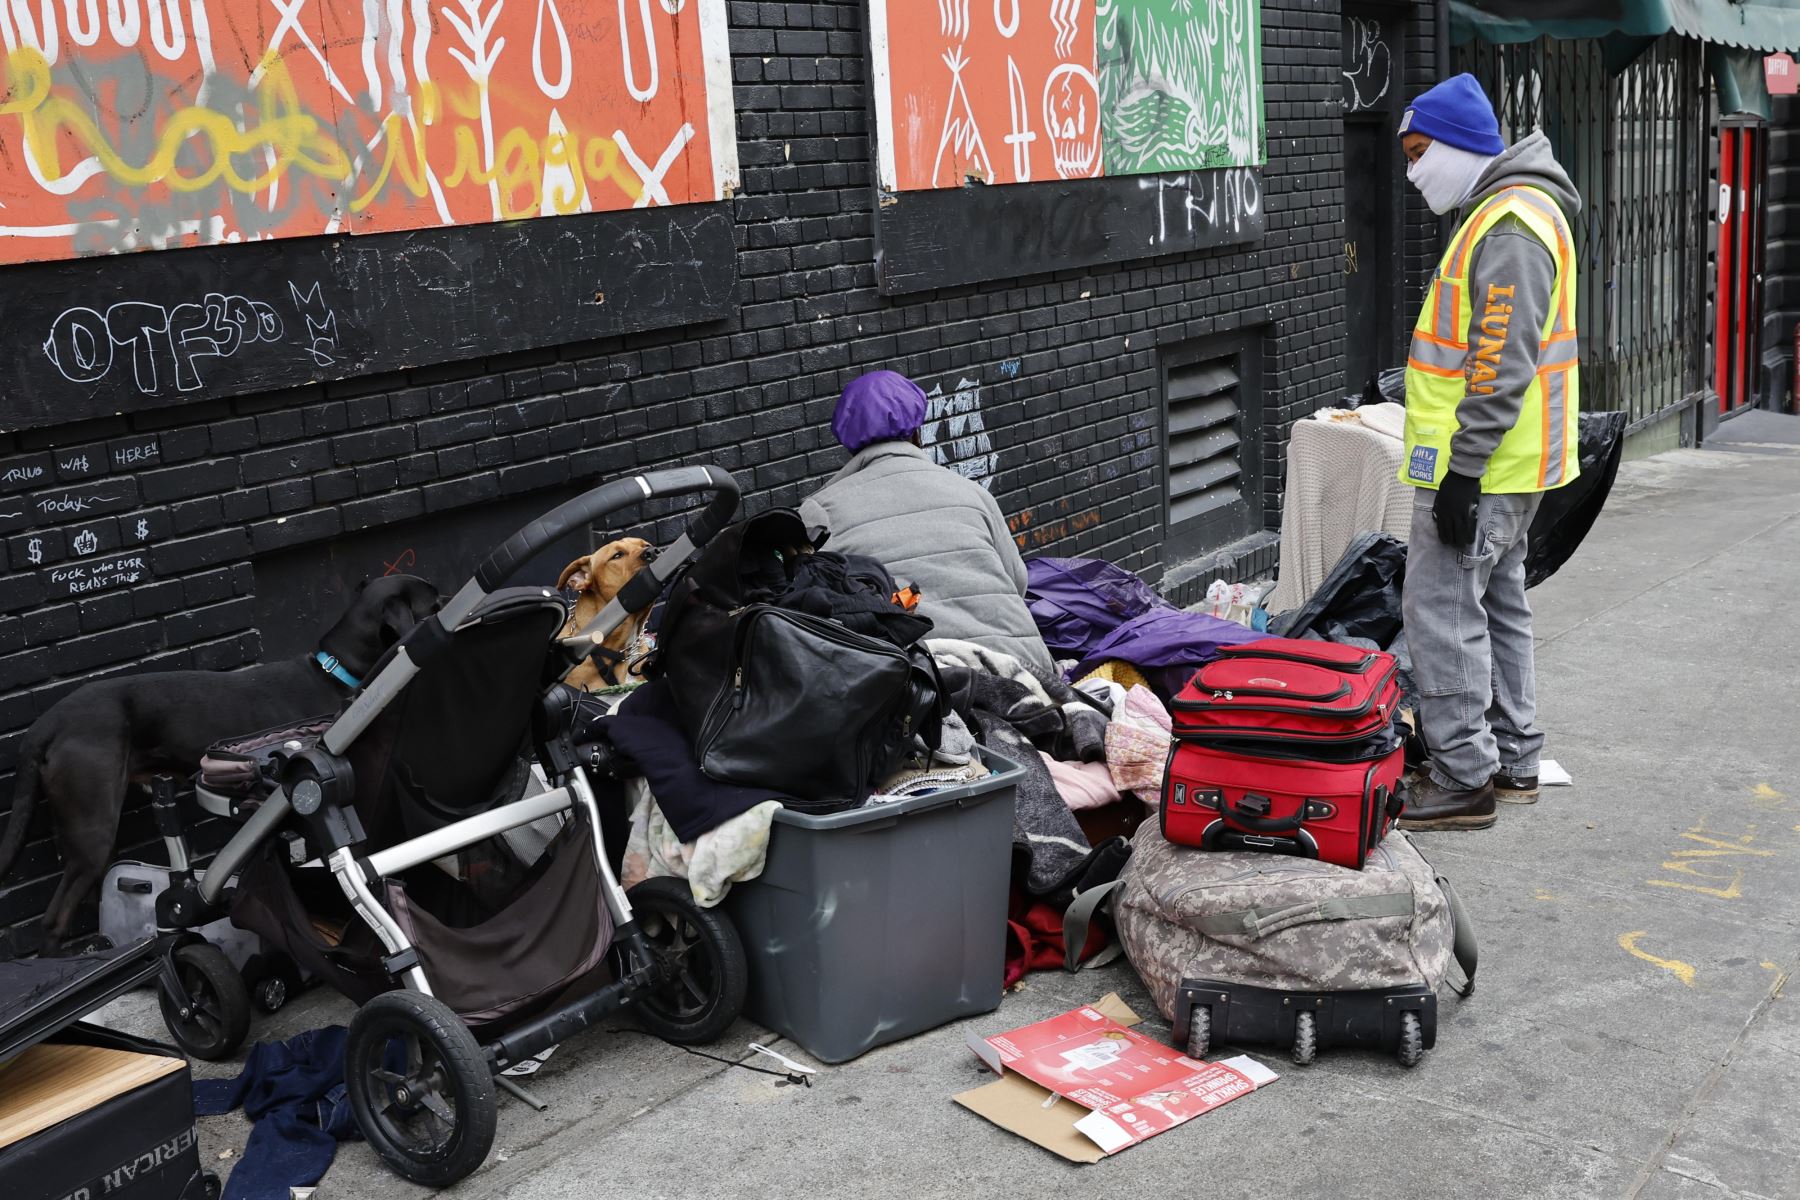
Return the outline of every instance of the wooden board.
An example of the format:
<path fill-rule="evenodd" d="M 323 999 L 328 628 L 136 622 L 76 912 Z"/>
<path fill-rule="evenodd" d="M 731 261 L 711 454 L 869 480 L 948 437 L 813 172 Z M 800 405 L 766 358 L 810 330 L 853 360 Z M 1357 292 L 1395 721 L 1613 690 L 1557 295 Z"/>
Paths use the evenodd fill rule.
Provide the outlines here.
<path fill-rule="evenodd" d="M 1257 168 L 1237 168 L 1000 186 L 881 193 L 876 224 L 878 288 L 889 295 L 1156 257 L 1261 240 L 1265 227 L 1262 179 Z"/>
<path fill-rule="evenodd" d="M 0 1065 L 0 1149 L 162 1077 L 180 1071 L 186 1064 L 183 1058 L 142 1054 L 85 1045 L 39 1044 Z"/>
<path fill-rule="evenodd" d="M 724 318 L 737 306 L 734 225 L 729 204 L 716 202 L 353 237 L 289 238 L 236 245 L 20 265 L 0 269 L 0 326 L 15 335 L 14 351 L 0 360 L 0 432 L 153 409 Z"/>

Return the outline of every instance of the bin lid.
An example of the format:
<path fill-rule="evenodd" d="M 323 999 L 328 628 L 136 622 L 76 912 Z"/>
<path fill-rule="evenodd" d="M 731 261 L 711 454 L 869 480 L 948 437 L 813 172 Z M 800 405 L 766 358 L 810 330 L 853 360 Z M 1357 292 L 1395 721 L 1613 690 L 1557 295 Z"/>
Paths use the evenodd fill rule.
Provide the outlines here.
<path fill-rule="evenodd" d="M 814 830 L 839 830 L 892 821 L 897 818 L 962 802 L 981 799 L 1017 784 L 1025 769 L 986 747 L 977 745 L 976 752 L 992 772 L 988 776 L 970 783 L 946 788 L 921 795 L 823 814 L 805 813 L 783 808 L 774 813 L 774 823 Z"/>
<path fill-rule="evenodd" d="M 0 1063 L 80 1020 L 84 1016 L 156 976 L 162 967 L 154 939 L 146 939 L 110 952 L 67 958 L 17 959 L 0 963 Z"/>

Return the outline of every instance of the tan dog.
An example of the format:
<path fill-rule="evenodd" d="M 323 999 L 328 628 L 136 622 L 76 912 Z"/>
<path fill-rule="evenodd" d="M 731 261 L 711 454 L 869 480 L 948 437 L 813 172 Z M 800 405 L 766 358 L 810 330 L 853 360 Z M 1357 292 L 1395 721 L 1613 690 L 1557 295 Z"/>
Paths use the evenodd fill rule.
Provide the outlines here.
<path fill-rule="evenodd" d="M 623 538 L 605 544 L 591 554 L 571 562 L 560 574 L 557 589 L 573 589 L 579 593 L 569 620 L 560 634 L 565 638 L 579 632 L 600 613 L 626 583 L 656 557 L 654 546 L 641 538 Z M 564 678 L 564 683 L 588 692 L 624 682 L 624 663 L 601 671 L 590 657 L 573 668 Z M 608 649 L 622 654 L 637 640 L 648 611 L 648 607 L 630 616 L 601 643 Z"/>

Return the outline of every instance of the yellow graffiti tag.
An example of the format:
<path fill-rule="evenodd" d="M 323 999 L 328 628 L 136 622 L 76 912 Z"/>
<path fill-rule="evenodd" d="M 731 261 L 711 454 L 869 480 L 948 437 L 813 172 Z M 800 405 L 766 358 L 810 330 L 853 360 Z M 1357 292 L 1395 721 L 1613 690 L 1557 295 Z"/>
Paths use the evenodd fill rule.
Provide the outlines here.
<path fill-rule="evenodd" d="M 25 149 L 46 181 L 66 177 L 64 137 L 73 146 L 78 162 L 91 157 L 108 177 L 131 188 L 162 184 L 177 192 L 196 192 L 218 183 L 245 195 L 264 191 L 290 171 L 338 182 L 352 182 L 358 170 L 329 127 L 306 111 L 282 59 L 270 54 L 263 63 L 251 106 L 263 119 L 241 130 L 231 116 L 197 105 L 172 113 L 160 133 L 156 149 L 142 164 L 127 161 L 77 99 L 55 93 L 50 63 L 35 47 L 23 46 L 6 57 L 6 88 L 13 96 L 0 105 L 0 118 L 18 117 Z M 545 168 L 565 174 L 548 199 L 554 213 L 577 212 L 596 186 L 609 183 L 635 204 L 645 192 L 612 138 L 569 131 L 539 135 L 517 126 L 484 133 L 486 85 L 442 90 L 428 82 L 419 87 L 412 116 L 390 112 L 370 142 L 379 160 L 372 177 L 348 202 L 353 214 L 367 210 L 395 183 L 417 201 L 429 196 L 433 175 L 442 175 L 447 189 L 467 183 L 495 190 L 500 218 L 510 220 L 540 215 L 543 209 Z M 433 126 L 448 130 L 453 158 L 447 174 L 434 162 L 426 134 Z M 176 161 L 190 142 L 211 152 L 206 167 L 185 172 Z M 236 163 L 252 153 L 263 168 L 247 176 Z"/>
<path fill-rule="evenodd" d="M 351 170 L 349 159 L 316 119 L 302 110 L 297 91 L 281 60 L 270 55 L 255 91 L 257 111 L 270 114 L 256 125 L 241 131 L 227 115 L 194 105 L 172 115 L 161 132 L 155 152 L 143 164 L 128 163 L 80 105 L 68 97 L 53 94 L 50 64 L 39 50 L 24 45 L 7 56 L 7 69 L 16 97 L 0 105 L 0 117 L 18 116 L 26 150 L 44 177 L 54 182 L 64 176 L 59 134 L 65 132 L 116 181 L 138 187 L 161 183 L 178 192 L 196 192 L 221 181 L 237 192 L 252 193 L 265 189 L 291 167 L 329 179 L 347 179 Z M 191 175 L 176 165 L 177 156 L 191 139 L 211 147 L 211 164 Z M 238 171 L 233 158 L 263 150 L 272 152 L 273 161 L 260 172 L 247 177 Z"/>
<path fill-rule="evenodd" d="M 1749 848 L 1755 839 L 1754 828 L 1732 841 L 1721 840 L 1706 829 L 1704 820 L 1681 835 L 1704 848 L 1676 850 L 1662 865 L 1663 870 L 1707 882 L 1698 883 L 1681 880 L 1653 879 L 1645 881 L 1648 885 L 1686 890 L 1720 899 L 1735 899 L 1741 896 L 1744 871 L 1741 866 L 1716 860 L 1731 858 L 1765 858 L 1774 856 L 1774 850 Z M 1720 870 L 1702 870 L 1709 866 Z"/>
<path fill-rule="evenodd" d="M 1635 931 L 1620 935 L 1618 942 L 1621 948 L 1635 957 L 1672 973 L 1686 986 L 1690 988 L 1694 987 L 1696 970 L 1692 964 L 1679 960 L 1661 958 L 1637 947 L 1637 940 L 1645 936 L 1647 931 Z"/>

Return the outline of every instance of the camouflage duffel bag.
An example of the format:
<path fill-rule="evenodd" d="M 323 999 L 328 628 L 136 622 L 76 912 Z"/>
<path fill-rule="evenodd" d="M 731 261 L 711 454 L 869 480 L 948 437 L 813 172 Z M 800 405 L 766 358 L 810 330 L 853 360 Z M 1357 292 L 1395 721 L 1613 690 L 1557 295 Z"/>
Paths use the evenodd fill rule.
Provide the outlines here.
<path fill-rule="evenodd" d="M 1309 858 L 1248 851 L 1209 851 L 1171 844 L 1148 822 L 1139 827 L 1114 903 L 1114 922 L 1126 954 L 1191 1054 L 1205 1054 L 1208 1040 L 1275 1041 L 1293 1045 L 1296 1061 L 1307 1062 L 1318 1045 L 1359 1044 L 1394 1050 L 1410 1067 L 1435 1040 L 1437 991 L 1456 961 L 1461 968 L 1463 996 L 1473 990 L 1474 935 L 1448 882 L 1439 877 L 1403 833 L 1391 833 L 1374 849 L 1360 872 Z"/>

